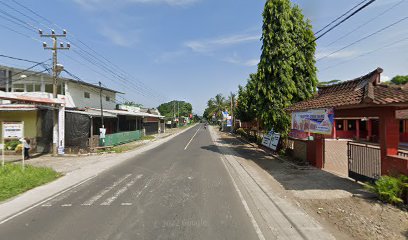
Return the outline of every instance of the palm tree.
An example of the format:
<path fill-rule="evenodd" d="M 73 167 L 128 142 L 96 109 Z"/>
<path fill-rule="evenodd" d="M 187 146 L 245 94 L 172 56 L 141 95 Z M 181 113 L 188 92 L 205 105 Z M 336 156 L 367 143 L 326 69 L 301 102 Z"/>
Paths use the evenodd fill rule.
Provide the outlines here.
<path fill-rule="evenodd" d="M 212 100 L 214 104 L 214 112 L 212 113 L 215 113 L 218 119 L 222 118 L 222 113 L 225 109 L 228 104 L 227 104 L 224 96 L 221 95 L 223 94 L 217 94 L 213 100 L 212 98 Z"/>

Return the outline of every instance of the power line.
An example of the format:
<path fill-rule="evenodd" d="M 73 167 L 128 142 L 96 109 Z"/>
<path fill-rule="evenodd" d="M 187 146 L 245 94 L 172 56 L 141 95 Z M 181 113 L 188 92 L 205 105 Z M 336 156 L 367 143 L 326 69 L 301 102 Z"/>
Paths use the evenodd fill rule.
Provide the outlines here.
<path fill-rule="evenodd" d="M 22 61 L 26 62 L 35 63 L 41 63 L 43 62 L 34 61 L 20 58 L 9 56 L 1 54 L 0 53 L 0 57 L 8 58 L 10 59 Z"/>
<path fill-rule="evenodd" d="M 333 24 L 355 9 L 361 5 L 368 0 L 363 0 L 363 1 L 356 5 L 352 8 L 343 14 L 332 21 L 328 24 L 323 27 L 323 28 L 316 32 L 315 31 L 315 35 L 316 35 L 321 32 L 325 29 Z"/>
<path fill-rule="evenodd" d="M 354 45 L 377 34 L 404 21 L 408 19 L 408 16 L 407 16 L 395 22 L 380 29 L 370 34 L 355 41 L 347 45 L 320 58 L 316 61 L 321 61 L 321 60 L 326 58 L 345 49 Z"/>
<path fill-rule="evenodd" d="M 297 47 L 297 44 L 295 47 L 295 51 L 287 57 L 285 58 L 284 56 L 283 60 L 287 59 L 295 55 L 297 51 L 296 50 L 300 50 L 303 49 L 311 44 L 316 42 L 316 41 L 324 36 L 336 28 L 361 11 L 376 1 L 377 0 L 370 0 L 370 1 L 366 3 L 362 6 L 353 12 L 345 18 L 340 21 L 321 34 L 317 37 L 316 37 L 312 40 L 304 45 L 300 47 Z M 348 11 L 349 12 L 354 9 L 354 8 Z M 356 6 L 357 8 L 360 4 L 357 6 Z M 344 13 L 342 16 L 345 15 Z"/>
<path fill-rule="evenodd" d="M 136 79 L 133 79 L 141 84 L 135 85 L 135 83 L 134 82 L 127 80 L 125 76 L 121 75 L 120 77 L 129 84 L 137 88 L 141 88 L 145 89 L 145 91 L 149 92 L 151 96 L 155 96 L 161 98 L 162 98 L 161 94 L 157 94 L 154 90 L 148 87 L 142 82 Z M 62 27 L 60 27 L 46 18 L 37 13 L 31 9 L 13 0 L 13 2 L 31 13 L 40 18 L 51 24 L 60 28 Z M 107 67 L 106 63 L 102 63 L 105 62 L 101 60 L 96 56 L 86 51 L 86 54 L 89 55 L 97 61 L 103 64 L 105 68 L 110 69 L 112 69 L 112 66 Z M 104 60 L 112 65 L 116 67 L 116 69 L 115 70 L 119 72 L 119 71 L 124 72 L 123 70 L 119 68 L 110 61 L 107 58 L 103 57 Z M 87 45 L 78 39 L 79 42 L 86 47 L 100 56 L 102 56 L 102 55 L 98 53 Z M 79 47 L 77 44 L 75 45 L 83 51 L 84 51 L 84 49 Z M 38 21 L 35 22 L 37 22 L 45 26 L 45 25 Z M 88 62 L 91 59 L 87 59 Z M 127 74 L 125 74 L 129 76 L 131 75 Z M 119 73 L 114 73 L 117 74 Z"/>
<path fill-rule="evenodd" d="M 342 20 L 327 30 L 323 33 L 318 36 L 314 41 L 316 41 L 331 31 L 335 28 L 337 27 L 352 17 L 367 7 L 376 1 L 377 0 L 371 0 L 359 8 Z"/>
<path fill-rule="evenodd" d="M 20 81 L 27 80 L 28 77 L 35 76 L 43 73 L 49 70 L 47 69 L 44 70 L 39 72 L 37 72 L 33 73 L 24 77 L 21 77 L 17 79 L 12 79 L 12 84 L 13 84 Z M 7 85 L 7 83 L 6 83 L 1 85 L 0 86 L 3 87 Z M 35 82 L 37 81 L 33 81 L 33 80 L 30 82 Z"/>
<path fill-rule="evenodd" d="M 406 1 L 407 0 L 402 0 L 388 8 L 384 11 L 367 21 L 360 25 L 355 28 L 342 36 L 339 38 L 333 41 L 324 47 L 328 47 L 341 40 L 345 38 L 368 24 L 376 20 L 380 17 L 387 13 L 399 5 Z"/>
<path fill-rule="evenodd" d="M 349 62 L 354 61 L 354 60 L 359 58 L 365 56 L 372 54 L 386 48 L 388 48 L 395 45 L 408 40 L 408 37 L 405 37 L 405 38 L 395 41 L 389 44 L 387 44 L 374 50 L 369 51 L 355 57 L 351 59 L 343 61 L 334 65 L 332 65 L 320 70 L 320 71 L 324 71 L 338 66 L 343 65 Z"/>
<path fill-rule="evenodd" d="M 12 75 L 11 77 L 15 76 L 22 73 L 26 72 L 40 65 L 42 65 L 47 62 L 51 60 L 52 59 L 48 59 L 44 61 L 36 64 L 19 72 Z"/>

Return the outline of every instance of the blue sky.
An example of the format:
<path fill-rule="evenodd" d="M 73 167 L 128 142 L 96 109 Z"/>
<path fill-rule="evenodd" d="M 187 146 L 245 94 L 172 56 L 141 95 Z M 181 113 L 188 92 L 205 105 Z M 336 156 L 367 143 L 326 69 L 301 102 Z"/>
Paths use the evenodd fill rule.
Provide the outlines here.
<path fill-rule="evenodd" d="M 249 0 L 83 0 L 49 0 L 39 1 L 19 0 L 17 1 L 50 20 L 52 23 L 33 15 L 10 0 L 1 0 L 34 19 L 27 18 L 4 5 L 0 7 L 34 27 L 39 27 L 46 31 L 48 26 L 56 29 L 60 26 L 67 29 L 73 41 L 86 50 L 92 52 L 77 41 L 81 41 L 132 76 L 126 81 L 134 81 L 133 85 L 113 78 L 91 63 L 84 60 L 77 53 L 82 51 L 74 45 L 71 50 L 60 53 L 60 62 L 70 71 L 90 83 L 101 81 L 107 86 L 126 93 L 123 97 L 141 103 L 149 107 L 155 107 L 162 101 L 177 99 L 192 102 L 195 113 L 202 113 L 208 99 L 219 93 L 227 94 L 236 91 L 239 84 L 244 85 L 249 74 L 255 72 L 261 51 L 261 38 L 262 13 L 265 1 Z M 362 57 L 358 56 L 404 38 L 408 38 L 408 19 L 362 42 L 324 59 L 317 63 L 319 81 L 325 81 L 335 79 L 347 80 L 363 75 L 379 67 L 384 68 L 384 79 L 386 80 L 398 74 L 408 75 L 408 39 L 390 47 Z M 376 2 L 341 26 L 318 41 L 317 59 L 406 16 L 408 8 L 408 1 L 392 0 L 377 0 Z M 42 50 L 42 41 L 36 32 L 13 24 L 0 17 L 0 41 L 2 48 L 0 53 L 39 61 L 43 61 L 51 56 L 51 52 Z M 299 5 L 317 30 L 359 2 L 355 0 L 295 0 L 294 3 Z M 348 36 L 330 45 L 335 40 L 372 18 L 376 19 Z M 4 59 L 0 59 L 0 64 L 29 67 L 29 64 Z M 398 5 L 378 18 L 376 16 L 398 3 Z M 10 27 L 26 36 L 8 30 L 4 26 Z M 141 87 L 145 96 L 139 94 Z"/>

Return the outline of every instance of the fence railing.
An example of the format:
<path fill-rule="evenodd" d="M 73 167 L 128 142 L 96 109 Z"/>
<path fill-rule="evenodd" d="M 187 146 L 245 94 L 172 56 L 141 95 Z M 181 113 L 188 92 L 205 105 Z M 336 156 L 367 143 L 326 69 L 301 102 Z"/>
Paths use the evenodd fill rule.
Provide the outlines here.
<path fill-rule="evenodd" d="M 142 132 L 143 131 L 138 130 L 137 131 L 123 132 L 116 133 L 112 134 L 106 134 L 105 139 L 105 146 L 114 146 L 130 142 L 135 141 L 141 139 L 143 135 Z"/>
<path fill-rule="evenodd" d="M 398 156 L 406 158 L 408 158 L 408 150 L 398 149 Z"/>
<path fill-rule="evenodd" d="M 372 181 L 379 178 L 381 175 L 381 150 L 379 146 L 369 144 L 353 142 L 348 142 L 348 161 L 349 159 L 348 167 L 349 177 L 359 181 Z"/>

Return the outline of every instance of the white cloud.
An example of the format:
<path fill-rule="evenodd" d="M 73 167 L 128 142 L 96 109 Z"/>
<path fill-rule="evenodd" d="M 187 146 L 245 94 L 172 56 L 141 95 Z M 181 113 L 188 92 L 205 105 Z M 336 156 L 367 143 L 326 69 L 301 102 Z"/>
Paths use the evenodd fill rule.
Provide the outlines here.
<path fill-rule="evenodd" d="M 130 47 L 134 45 L 134 44 L 138 42 L 138 40 L 136 36 L 137 33 L 133 30 L 134 31 L 121 31 L 106 25 L 104 25 L 100 27 L 99 31 L 101 35 L 102 35 L 116 45 L 123 47 Z"/>
<path fill-rule="evenodd" d="M 131 4 L 166 4 L 172 6 L 184 6 L 191 5 L 201 0 L 119 0 L 75 0 L 73 1 L 77 3 L 81 6 L 87 9 L 91 10 L 102 9 L 100 8 L 106 9 L 110 6 L 118 7 L 119 6 L 125 6 Z"/>
<path fill-rule="evenodd" d="M 244 66 L 250 67 L 257 66 L 258 62 L 259 64 L 259 59 L 253 59 L 243 60 L 239 57 L 237 53 L 234 53 L 233 56 L 228 57 L 224 59 L 223 60 L 223 61 L 234 64 Z"/>
<path fill-rule="evenodd" d="M 234 45 L 241 44 L 246 42 L 259 41 L 260 37 L 259 35 L 253 34 L 241 34 L 239 35 L 234 35 L 222 37 L 217 37 L 219 38 L 201 40 L 187 41 L 184 45 L 192 50 L 192 51 L 202 53 L 208 53 L 220 48 L 227 47 Z"/>
<path fill-rule="evenodd" d="M 390 77 L 385 75 L 381 75 L 381 82 L 386 82 L 391 80 L 391 78 Z"/>
<path fill-rule="evenodd" d="M 174 51 L 164 52 L 159 55 L 154 61 L 156 63 L 168 62 L 175 59 L 180 57 L 184 55 L 185 55 L 186 51 L 184 50 L 177 50 L 179 51 Z"/>

